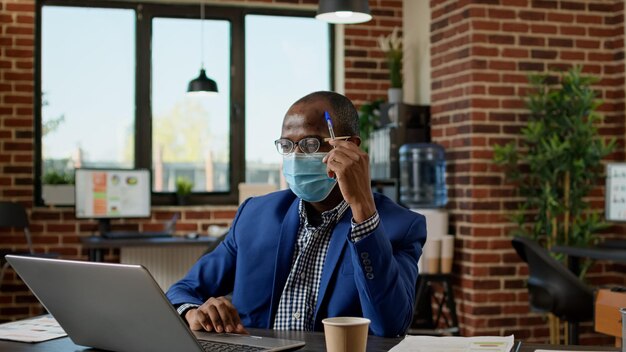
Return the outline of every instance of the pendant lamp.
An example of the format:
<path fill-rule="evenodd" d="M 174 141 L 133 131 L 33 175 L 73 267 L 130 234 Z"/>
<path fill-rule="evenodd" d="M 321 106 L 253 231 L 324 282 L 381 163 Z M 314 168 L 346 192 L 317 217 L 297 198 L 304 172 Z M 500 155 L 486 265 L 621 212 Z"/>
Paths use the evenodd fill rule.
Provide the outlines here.
<path fill-rule="evenodd" d="M 204 3 L 203 1 L 201 4 L 201 66 L 200 73 L 198 77 L 190 81 L 188 88 L 188 94 L 208 94 L 212 95 L 217 94 L 218 90 L 216 82 L 208 77 L 207 77 L 204 67 Z"/>
<path fill-rule="evenodd" d="M 316 17 L 316 19 L 336 24 L 350 24 L 366 22 L 372 19 L 368 3 L 368 0 L 319 0 L 319 5 Z"/>

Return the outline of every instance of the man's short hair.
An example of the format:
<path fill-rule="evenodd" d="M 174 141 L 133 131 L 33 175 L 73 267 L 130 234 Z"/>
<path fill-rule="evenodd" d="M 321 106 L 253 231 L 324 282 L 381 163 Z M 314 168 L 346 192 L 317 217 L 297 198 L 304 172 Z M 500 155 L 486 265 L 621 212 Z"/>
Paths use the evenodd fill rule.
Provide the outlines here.
<path fill-rule="evenodd" d="M 319 91 L 308 94 L 297 101 L 292 105 L 298 105 L 304 103 L 308 103 L 320 99 L 326 100 L 330 105 L 333 111 L 329 111 L 332 119 L 335 131 L 337 135 L 360 136 L 359 129 L 359 118 L 357 110 L 351 101 L 346 97 L 338 93 L 329 91 Z"/>

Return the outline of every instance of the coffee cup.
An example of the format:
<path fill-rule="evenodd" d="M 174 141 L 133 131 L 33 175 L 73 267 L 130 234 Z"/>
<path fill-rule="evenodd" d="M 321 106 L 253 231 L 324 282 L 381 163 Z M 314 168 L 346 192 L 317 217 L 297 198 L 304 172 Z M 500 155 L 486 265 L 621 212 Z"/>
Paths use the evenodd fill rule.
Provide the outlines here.
<path fill-rule="evenodd" d="M 327 352 L 365 352 L 367 343 L 368 331 L 370 320 L 366 318 L 354 317 L 334 317 L 321 320 L 324 326 L 324 332 Z"/>
<path fill-rule="evenodd" d="M 454 253 L 454 236 L 450 235 L 446 235 L 441 238 L 441 273 L 452 273 L 452 268 Z"/>
<path fill-rule="evenodd" d="M 439 273 L 440 254 L 441 242 L 441 236 L 432 236 L 427 238 L 424 248 L 423 256 L 425 257 L 425 262 L 426 266 L 424 272 L 434 274 Z"/>

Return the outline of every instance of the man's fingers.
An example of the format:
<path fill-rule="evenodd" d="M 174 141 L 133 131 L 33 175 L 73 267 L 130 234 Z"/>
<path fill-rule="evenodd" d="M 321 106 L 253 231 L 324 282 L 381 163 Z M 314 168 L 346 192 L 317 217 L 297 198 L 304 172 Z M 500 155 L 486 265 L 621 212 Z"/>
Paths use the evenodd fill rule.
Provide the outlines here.
<path fill-rule="evenodd" d="M 244 334 L 250 334 L 240 322 L 239 324 L 237 324 L 234 331 L 235 333 Z"/>
<path fill-rule="evenodd" d="M 217 298 L 211 297 L 197 310 L 202 313 L 197 318 L 197 322 L 207 331 L 213 331 L 220 333 L 224 332 L 233 333 L 248 333 L 245 329 L 243 325 L 236 309 L 230 301 L 224 297 Z"/>
<path fill-rule="evenodd" d="M 213 331 L 213 326 L 208 316 L 202 309 L 198 309 L 195 314 L 195 318 L 199 325 L 205 330 L 209 332 Z"/>
<path fill-rule="evenodd" d="M 224 331 L 223 328 L 223 322 L 219 313 L 217 309 L 214 305 L 210 305 L 207 309 L 209 318 L 212 325 L 214 327 L 215 331 L 220 333 Z"/>
<path fill-rule="evenodd" d="M 223 326 L 224 331 L 229 333 L 235 331 L 235 325 L 233 321 L 233 308 L 229 301 L 222 299 L 215 306 L 220 316 Z"/>

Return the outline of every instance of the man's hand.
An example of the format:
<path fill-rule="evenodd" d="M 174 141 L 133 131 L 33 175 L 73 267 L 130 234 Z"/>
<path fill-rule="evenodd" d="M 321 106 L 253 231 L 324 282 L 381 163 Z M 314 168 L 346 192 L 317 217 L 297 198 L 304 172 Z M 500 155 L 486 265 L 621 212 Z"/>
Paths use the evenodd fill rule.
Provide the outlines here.
<path fill-rule="evenodd" d="M 330 140 L 328 143 L 334 147 L 325 157 L 323 160 L 327 165 L 327 169 L 331 177 L 334 174 L 337 180 L 344 199 L 350 206 L 353 214 L 354 222 L 360 223 L 373 216 L 376 211 L 374 200 L 372 195 L 369 172 L 369 158 L 368 154 L 361 150 L 357 144 L 350 141 L 336 140 Z"/>
<path fill-rule="evenodd" d="M 191 330 L 205 330 L 209 332 L 214 331 L 220 333 L 224 332 L 231 333 L 237 333 L 248 334 L 241 322 L 240 318 L 236 309 L 228 299 L 224 297 L 215 298 L 211 297 L 206 302 L 196 309 L 190 309 L 184 314 Z"/>

